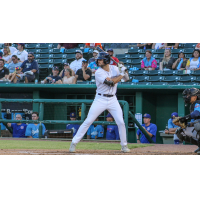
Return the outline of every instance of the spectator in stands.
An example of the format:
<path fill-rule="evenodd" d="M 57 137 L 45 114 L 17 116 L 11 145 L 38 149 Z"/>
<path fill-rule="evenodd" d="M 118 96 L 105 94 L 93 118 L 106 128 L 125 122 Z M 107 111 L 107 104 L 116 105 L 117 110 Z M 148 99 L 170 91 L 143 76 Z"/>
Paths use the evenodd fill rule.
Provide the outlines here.
<path fill-rule="evenodd" d="M 36 74 L 38 74 L 39 69 L 37 61 L 34 58 L 34 54 L 33 52 L 29 52 L 28 55 L 28 60 L 25 60 L 22 64 L 21 66 L 22 70 L 23 74 L 24 72 L 25 78 L 25 83 L 32 82 L 34 82 Z"/>
<path fill-rule="evenodd" d="M 62 78 L 58 75 L 59 73 L 59 68 L 56 66 L 54 66 L 52 70 L 52 74 L 54 74 L 47 77 L 44 79 L 44 83 L 53 84 L 62 84 Z"/>
<path fill-rule="evenodd" d="M 99 52 L 96 50 L 94 50 L 93 53 L 93 57 L 89 59 L 88 63 L 91 64 L 89 63 L 95 62 L 95 60 L 98 56 Z"/>
<path fill-rule="evenodd" d="M 30 125 L 29 123 L 26 129 L 25 136 L 27 136 L 29 138 L 39 138 L 39 128 L 40 124 L 36 124 L 35 122 L 35 124 L 31 123 Z M 39 120 L 39 113 L 37 112 L 33 112 L 32 115 L 32 120 L 36 120 L 35 121 Z M 44 133 L 46 130 L 45 126 L 42 122 L 42 135 L 44 135 Z"/>
<path fill-rule="evenodd" d="M 171 114 L 171 117 L 168 121 L 168 129 L 169 130 L 165 129 L 165 134 L 174 134 L 174 144 L 179 144 L 180 142 L 180 141 L 176 134 L 175 133 L 177 128 L 179 128 L 179 126 L 177 126 L 173 123 L 173 119 L 176 117 L 178 117 L 178 113 L 174 112 Z"/>
<path fill-rule="evenodd" d="M 92 74 L 91 70 L 87 68 L 88 64 L 88 61 L 86 60 L 82 60 L 82 68 L 77 71 L 75 77 L 75 83 L 78 81 L 91 81 L 91 78 Z"/>
<path fill-rule="evenodd" d="M 23 62 L 28 59 L 28 55 L 27 51 L 24 50 L 25 43 L 19 43 L 17 47 L 19 49 L 12 54 L 12 55 L 16 55 L 19 59 L 19 62 Z M 10 59 L 9 62 L 11 61 Z"/>
<path fill-rule="evenodd" d="M 2 58 L 3 54 L 0 50 L 0 60 Z"/>
<path fill-rule="evenodd" d="M 200 43 L 198 43 L 195 47 L 195 49 L 199 49 L 200 51 Z"/>
<path fill-rule="evenodd" d="M 75 57 L 76 61 L 75 59 L 72 63 L 71 61 L 70 67 L 76 74 L 77 70 L 82 68 L 82 61 L 86 59 L 83 58 L 83 52 L 80 50 L 76 50 L 76 56 Z"/>
<path fill-rule="evenodd" d="M 125 71 L 125 75 L 121 80 L 121 82 L 127 82 L 129 79 L 129 74 L 127 68 L 125 67 L 123 62 L 121 61 L 119 61 L 119 64 L 124 65 L 122 66 L 126 68 Z"/>
<path fill-rule="evenodd" d="M 142 124 L 142 126 L 146 132 L 151 138 L 156 144 L 156 138 L 157 126 L 149 121 L 151 121 L 151 115 L 149 114 L 144 114 L 143 118 L 144 124 Z M 140 129 L 138 129 L 137 134 L 137 139 L 139 143 L 149 143 L 149 142 L 145 136 Z M 141 138 L 140 136 L 141 134 Z"/>
<path fill-rule="evenodd" d="M 12 128 L 13 130 L 13 137 L 16 138 L 26 138 L 25 135 L 26 130 L 27 126 L 26 124 L 22 123 L 7 123 L 7 126 Z M 22 116 L 19 114 L 16 115 L 16 120 L 22 120 Z"/>
<path fill-rule="evenodd" d="M 114 52 L 113 49 L 108 49 L 107 51 L 111 58 L 113 59 L 118 63 L 119 62 L 118 58 L 117 58 L 113 56 Z M 117 64 L 111 60 L 110 63 L 110 65 L 116 65 L 117 67 Z"/>
<path fill-rule="evenodd" d="M 181 50 L 178 54 L 178 58 L 174 63 L 172 67 L 172 69 L 182 70 L 186 69 L 187 59 L 186 60 L 185 55 Z"/>
<path fill-rule="evenodd" d="M 4 47 L 9 47 L 11 54 L 11 55 L 16 51 L 18 50 L 16 48 L 11 46 L 13 44 L 11 43 L 4 43 Z M 4 53 L 4 49 L 2 49 L 3 54 Z"/>
<path fill-rule="evenodd" d="M 164 46 L 167 50 L 167 48 L 172 49 L 178 49 L 179 45 L 179 43 L 165 43 Z"/>
<path fill-rule="evenodd" d="M 65 75 L 65 69 L 70 69 L 70 64 L 68 63 L 64 63 L 64 68 L 60 73 L 59 75 L 62 79 Z M 73 70 L 71 68 L 72 74 L 72 76 L 75 76 L 75 74 Z"/>
<path fill-rule="evenodd" d="M 64 83 L 62 84 L 75 84 L 75 76 L 72 76 L 72 70 L 70 69 L 65 69 L 64 74 L 66 75 L 62 78 L 62 82 L 61 80 L 58 80 L 58 83 L 60 84 Z"/>
<path fill-rule="evenodd" d="M 192 56 L 187 62 L 186 69 L 191 70 L 195 70 L 193 71 L 197 70 L 200 70 L 200 51 L 197 49 L 196 48 L 193 52 Z"/>
<path fill-rule="evenodd" d="M 58 49 L 62 48 L 69 49 L 73 49 L 78 47 L 78 43 L 59 43 L 57 47 Z"/>
<path fill-rule="evenodd" d="M 171 50 L 169 49 L 165 49 L 164 53 L 164 57 L 160 59 L 160 70 L 172 70 L 172 65 L 174 64 L 175 60 L 175 58 L 171 56 Z"/>
<path fill-rule="evenodd" d="M 73 131 L 73 138 L 75 136 L 80 126 L 79 124 L 67 124 L 66 127 L 66 129 L 72 129 Z M 76 113 L 75 112 L 71 112 L 70 115 L 70 120 L 72 121 L 76 121 Z"/>
<path fill-rule="evenodd" d="M 13 73 L 14 72 L 16 67 L 20 67 L 22 64 L 22 63 L 18 61 L 18 57 L 15 55 L 14 54 L 11 58 L 12 62 L 6 67 L 8 68 L 10 73 Z"/>
<path fill-rule="evenodd" d="M 97 65 L 95 60 L 94 62 L 91 62 L 88 66 L 88 70 L 89 68 L 92 72 L 92 76 L 94 76 L 96 71 L 99 67 Z"/>
<path fill-rule="evenodd" d="M 93 123 L 89 128 L 87 132 L 87 139 L 92 139 L 103 138 L 104 133 L 104 129 L 102 125 L 96 125 L 98 124 L 93 125 Z M 98 117 L 95 121 L 99 121 Z"/>
<path fill-rule="evenodd" d="M 153 49 L 165 49 L 165 48 L 164 44 L 166 43 L 153 43 L 152 48 Z"/>
<path fill-rule="evenodd" d="M 152 49 L 152 47 L 153 43 L 137 43 L 137 47 L 140 49 Z"/>
<path fill-rule="evenodd" d="M 148 70 L 155 70 L 157 67 L 157 62 L 155 58 L 153 57 L 152 56 L 152 52 L 149 50 L 147 50 L 145 54 L 145 58 L 142 60 L 141 65 L 141 69 Z"/>
<path fill-rule="evenodd" d="M 5 63 L 9 63 L 11 57 L 11 53 L 9 47 L 4 47 L 3 55 L 2 59 L 4 59 Z"/>
<path fill-rule="evenodd" d="M 86 43 L 84 48 L 97 49 L 95 48 L 100 47 L 102 50 L 102 46 L 101 43 Z"/>
<path fill-rule="evenodd" d="M 23 80 L 24 73 L 23 75 L 21 67 L 16 67 L 14 72 L 9 74 L 8 78 L 9 82 L 18 83 L 21 81 L 19 80 Z"/>
<path fill-rule="evenodd" d="M 0 80 L 7 81 L 7 80 L 9 73 L 9 69 L 5 67 L 4 66 L 4 60 L 2 59 L 0 59 Z"/>
<path fill-rule="evenodd" d="M 106 140 L 120 140 L 119 134 L 118 127 L 117 125 L 108 125 L 107 128 L 106 136 Z M 113 117 L 109 112 L 107 116 L 106 115 L 106 120 L 109 122 L 114 122 L 114 118 Z"/>

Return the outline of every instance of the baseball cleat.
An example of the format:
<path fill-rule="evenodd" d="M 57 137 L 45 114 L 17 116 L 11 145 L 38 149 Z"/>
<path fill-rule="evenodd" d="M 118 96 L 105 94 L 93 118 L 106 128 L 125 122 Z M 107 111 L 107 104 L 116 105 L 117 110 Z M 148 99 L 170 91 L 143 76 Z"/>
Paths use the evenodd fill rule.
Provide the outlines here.
<path fill-rule="evenodd" d="M 127 153 L 131 151 L 130 150 L 127 145 L 123 146 L 122 146 L 121 150 L 123 153 Z"/>
<path fill-rule="evenodd" d="M 76 144 L 72 142 L 69 149 L 69 152 L 73 153 L 76 152 Z"/>

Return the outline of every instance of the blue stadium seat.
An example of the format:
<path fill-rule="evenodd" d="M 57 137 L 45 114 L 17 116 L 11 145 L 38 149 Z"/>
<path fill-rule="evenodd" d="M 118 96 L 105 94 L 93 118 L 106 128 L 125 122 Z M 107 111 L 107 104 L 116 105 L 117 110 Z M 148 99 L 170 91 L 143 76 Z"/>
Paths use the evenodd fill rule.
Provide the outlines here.
<path fill-rule="evenodd" d="M 168 82 L 168 85 L 183 85 L 183 83 L 179 82 Z"/>
<path fill-rule="evenodd" d="M 135 71 L 131 71 L 131 75 L 135 76 L 139 76 L 144 75 L 144 72 L 146 71 L 142 70 L 137 70 Z"/>
<path fill-rule="evenodd" d="M 52 44 L 48 44 L 48 48 L 50 49 L 51 48 L 57 48 L 58 44 L 59 43 L 50 43 Z"/>
<path fill-rule="evenodd" d="M 126 54 L 116 54 L 115 57 L 118 57 L 116 58 L 120 59 L 123 58 L 121 59 L 126 58 L 126 56 L 125 58 Z"/>
<path fill-rule="evenodd" d="M 163 81 L 168 82 L 175 82 L 180 80 L 180 77 L 176 76 L 163 76 Z"/>
<path fill-rule="evenodd" d="M 47 52 L 50 54 L 60 54 L 60 52 L 61 54 L 60 49 L 44 49 L 49 51 Z"/>
<path fill-rule="evenodd" d="M 151 85 L 153 83 L 149 82 L 140 82 L 136 83 L 136 85 Z"/>
<path fill-rule="evenodd" d="M 176 75 L 181 76 L 189 76 L 191 74 L 187 74 L 186 75 L 185 70 L 176 70 Z"/>
<path fill-rule="evenodd" d="M 67 59 L 49 59 L 49 63 L 56 64 L 62 64 L 67 62 Z"/>
<path fill-rule="evenodd" d="M 65 49 L 65 53 L 68 54 L 75 54 L 76 52 L 76 50 L 80 50 L 81 49 L 75 48 L 73 49 Z M 80 51 L 84 52 L 83 51 L 83 50 Z"/>
<path fill-rule="evenodd" d="M 175 74 L 177 72 L 174 70 L 163 70 L 162 73 L 163 76 L 171 76 Z"/>
<path fill-rule="evenodd" d="M 192 57 L 192 53 L 189 53 L 185 54 L 185 57 L 188 59 Z"/>
<path fill-rule="evenodd" d="M 49 54 L 35 54 L 35 59 L 48 59 L 49 58 Z"/>
<path fill-rule="evenodd" d="M 192 54 L 194 50 L 194 48 L 187 48 L 183 50 L 185 54 Z"/>
<path fill-rule="evenodd" d="M 134 65 L 135 64 L 141 64 L 141 59 L 127 59 L 126 62 L 128 64 Z"/>
<path fill-rule="evenodd" d="M 168 85 L 168 82 L 153 82 L 150 84 L 155 85 Z"/>
<path fill-rule="evenodd" d="M 65 54 L 49 54 L 49 58 L 52 59 L 66 59 L 67 57 L 67 55 Z"/>
<path fill-rule="evenodd" d="M 153 54 L 153 57 L 158 59 L 163 58 L 163 54 Z"/>
<path fill-rule="evenodd" d="M 164 54 L 165 49 L 158 49 L 153 53 L 158 54 Z"/>
<path fill-rule="evenodd" d="M 138 54 L 138 49 L 128 49 L 128 53 L 131 54 Z"/>
<path fill-rule="evenodd" d="M 195 76 L 200 76 L 200 70 L 195 70 L 197 71 L 192 71 L 192 73 L 191 74 Z"/>
<path fill-rule="evenodd" d="M 199 85 L 199 83 L 193 82 L 183 82 L 183 85 L 189 85 L 194 86 Z"/>
<path fill-rule="evenodd" d="M 49 50 L 47 49 L 36 49 L 36 53 L 39 54 L 49 54 Z"/>
<path fill-rule="evenodd" d="M 149 76 L 149 77 L 148 81 L 153 82 L 159 82 L 163 80 L 163 76 Z"/>
<path fill-rule="evenodd" d="M 133 78 L 139 81 L 139 82 L 148 81 L 148 76 L 136 76 Z"/>
<path fill-rule="evenodd" d="M 35 60 L 39 63 L 37 64 L 45 64 L 49 63 L 49 59 L 37 59 Z"/>
<path fill-rule="evenodd" d="M 28 43 L 26 44 L 25 45 L 25 49 L 32 49 L 36 48 L 36 44 L 34 43 Z"/>
<path fill-rule="evenodd" d="M 173 56 L 176 60 L 178 58 L 178 54 L 172 54 L 172 58 Z"/>
<path fill-rule="evenodd" d="M 186 43 L 184 46 L 184 48 L 195 48 L 195 47 L 197 43 Z"/>
<path fill-rule="evenodd" d="M 181 49 L 171 49 L 171 53 L 174 54 L 176 53 L 177 55 L 179 53 Z"/>
<path fill-rule="evenodd" d="M 195 82 L 200 82 L 200 76 L 196 76 Z"/>
<path fill-rule="evenodd" d="M 39 49 L 48 49 L 49 48 L 49 44 L 47 43 L 38 43 L 37 45 L 36 43 L 36 48 Z"/>
<path fill-rule="evenodd" d="M 180 76 L 180 80 L 178 81 L 183 82 L 190 82 L 196 80 L 196 77 L 190 76 Z"/>
<path fill-rule="evenodd" d="M 162 71 L 158 70 L 150 70 L 152 71 L 148 71 L 148 76 L 154 76 L 161 75 Z"/>
<path fill-rule="evenodd" d="M 36 53 L 36 49 L 24 49 L 28 52 L 33 52 L 35 54 Z"/>

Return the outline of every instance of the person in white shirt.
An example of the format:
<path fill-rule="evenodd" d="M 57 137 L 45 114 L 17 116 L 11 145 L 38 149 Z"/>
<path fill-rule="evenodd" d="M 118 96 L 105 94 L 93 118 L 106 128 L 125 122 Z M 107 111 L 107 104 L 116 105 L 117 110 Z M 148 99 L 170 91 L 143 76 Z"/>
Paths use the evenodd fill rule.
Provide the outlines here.
<path fill-rule="evenodd" d="M 11 58 L 11 54 L 10 50 L 8 46 L 4 47 L 3 55 L 2 59 L 4 59 L 5 63 L 9 63 L 9 61 Z"/>
<path fill-rule="evenodd" d="M 165 43 L 153 43 L 152 48 L 153 49 L 165 49 Z"/>
<path fill-rule="evenodd" d="M 16 51 L 18 50 L 16 48 L 11 46 L 13 44 L 11 43 L 4 43 L 4 47 L 9 47 L 11 54 L 12 54 Z M 4 49 L 0 50 L 4 53 Z"/>
<path fill-rule="evenodd" d="M 80 50 L 76 50 L 76 57 L 75 55 L 76 61 L 75 59 L 72 63 L 71 61 L 70 68 L 76 73 L 77 70 L 82 68 L 82 60 L 86 60 L 83 58 L 83 52 Z"/>
<path fill-rule="evenodd" d="M 25 62 L 23 61 L 28 60 L 28 52 L 24 50 L 25 43 L 18 43 L 17 49 L 19 49 L 12 54 L 13 55 L 15 55 L 20 59 L 19 62 Z M 11 59 L 8 61 L 11 62 Z"/>
<path fill-rule="evenodd" d="M 198 70 L 200 70 L 200 51 L 197 49 L 196 48 L 193 52 L 192 57 L 189 59 L 188 60 L 186 65 L 186 69 L 189 70 L 195 70 L 193 71 Z"/>
<path fill-rule="evenodd" d="M 106 110 L 113 116 L 118 126 L 121 143 L 122 148 L 121 151 L 125 153 L 130 152 L 130 149 L 128 149 L 127 144 L 126 133 L 126 129 L 125 124 L 123 118 L 123 113 L 119 103 L 116 96 L 117 88 L 117 84 L 125 75 L 125 67 L 120 68 L 120 72 L 118 67 L 113 65 L 110 65 L 110 55 L 104 52 L 100 52 L 96 62 L 99 67 L 96 72 L 95 75 L 97 89 L 95 98 L 90 108 L 88 115 L 86 119 L 80 127 L 73 139 L 69 150 L 72 153 L 76 151 L 76 146 L 79 141 L 80 141 L 87 131 L 90 126 L 100 114 Z"/>

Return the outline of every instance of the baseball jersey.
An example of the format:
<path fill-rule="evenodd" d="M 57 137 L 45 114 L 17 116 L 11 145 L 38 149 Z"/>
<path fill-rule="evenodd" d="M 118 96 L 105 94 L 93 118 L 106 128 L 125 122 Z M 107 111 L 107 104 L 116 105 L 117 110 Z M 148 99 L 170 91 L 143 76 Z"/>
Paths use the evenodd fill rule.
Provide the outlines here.
<path fill-rule="evenodd" d="M 150 124 L 149 126 L 145 126 L 145 124 L 142 124 L 143 127 L 145 127 L 145 129 L 153 135 L 151 138 L 156 144 L 156 138 L 157 126 L 155 124 L 151 123 Z M 141 135 L 140 142 L 143 143 L 149 143 L 149 142 L 145 136 L 140 129 L 138 129 L 137 134 L 138 135 L 142 134 Z"/>
<path fill-rule="evenodd" d="M 21 138 L 19 137 L 24 138 L 25 138 L 25 134 L 27 126 L 26 124 L 22 123 L 21 125 L 17 125 L 17 123 L 11 123 L 11 127 L 13 130 L 13 137 L 17 138 Z"/>
<path fill-rule="evenodd" d="M 111 60 L 110 61 L 110 65 L 116 65 L 117 67 L 117 64 Z M 112 59 L 116 61 L 118 63 L 119 62 L 118 58 L 117 58 L 113 56 Z"/>
<path fill-rule="evenodd" d="M 73 138 L 75 136 L 80 126 L 79 124 L 67 124 L 66 127 L 66 129 L 72 129 L 73 131 Z"/>
<path fill-rule="evenodd" d="M 115 95 L 117 90 L 117 84 L 114 85 L 114 87 L 111 87 L 105 84 L 104 83 L 104 82 L 107 77 L 112 78 L 119 76 L 120 74 L 118 67 L 117 67 L 113 65 L 109 65 L 110 69 L 110 71 L 108 72 L 103 69 L 100 66 L 97 70 L 95 74 L 96 85 L 97 87 L 96 93 L 107 94 L 111 95 Z"/>
<path fill-rule="evenodd" d="M 27 128 L 26 129 L 25 136 L 32 136 L 34 138 L 39 138 L 39 128 L 40 124 L 34 125 L 36 124 L 28 124 Z M 46 129 L 43 123 L 42 126 L 42 134 L 43 136 Z"/>
<path fill-rule="evenodd" d="M 180 126 L 176 126 L 172 121 L 174 121 L 170 118 L 168 121 L 168 129 L 172 128 L 176 128 Z M 179 139 L 175 133 L 174 136 L 174 140 L 179 140 Z"/>
<path fill-rule="evenodd" d="M 97 125 L 95 128 L 94 125 L 91 125 L 88 130 L 87 132 L 88 133 L 86 134 L 91 136 L 91 139 L 95 139 L 95 136 L 97 136 L 97 138 L 103 138 L 104 133 L 104 129 L 102 125 Z"/>
<path fill-rule="evenodd" d="M 106 140 L 120 140 L 119 134 L 118 127 L 117 125 L 108 125 L 107 128 L 106 136 Z"/>

